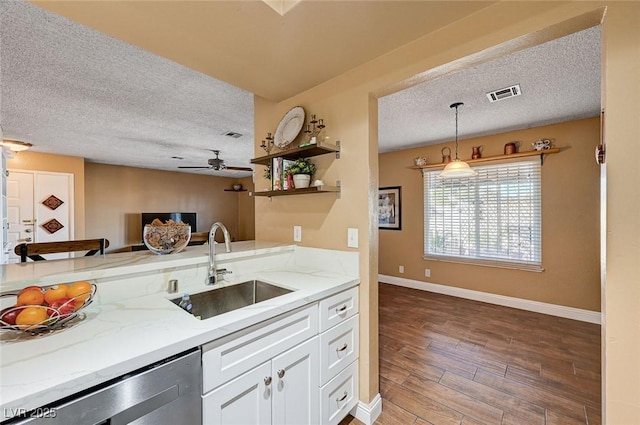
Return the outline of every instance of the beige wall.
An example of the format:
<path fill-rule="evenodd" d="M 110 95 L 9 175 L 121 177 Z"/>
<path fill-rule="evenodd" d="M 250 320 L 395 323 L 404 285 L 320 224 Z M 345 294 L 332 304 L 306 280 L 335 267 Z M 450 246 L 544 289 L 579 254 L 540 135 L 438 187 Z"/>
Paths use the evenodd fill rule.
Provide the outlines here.
<path fill-rule="evenodd" d="M 370 199 L 376 194 L 371 190 L 377 186 L 377 171 L 371 174 L 369 170 L 377 170 L 377 126 L 370 125 L 369 115 L 376 106 L 370 104 L 368 91 L 360 89 L 351 89 L 347 86 L 340 92 L 325 91 L 320 88 L 312 93 L 306 93 L 278 105 L 260 98 L 255 98 L 255 135 L 265 134 L 273 128 L 290 107 L 302 105 L 308 114 L 316 114 L 328 124 L 326 133 L 330 142 L 341 141 L 342 145 L 340 160 L 330 154 L 312 158 L 317 167 L 316 177 L 331 185 L 340 179 L 342 188 L 340 199 L 333 193 L 265 198 L 256 198 L 256 239 L 293 242 L 293 225 L 302 225 L 302 241 L 301 245 L 342 250 L 354 250 L 347 247 L 347 228 L 357 228 L 359 232 L 360 274 L 360 320 L 362 336 L 360 343 L 360 397 L 368 403 L 378 391 L 377 279 L 377 247 L 375 235 L 372 239 L 371 222 L 369 215 Z M 256 191 L 268 188 L 268 181 L 262 178 L 263 167 L 256 167 Z M 263 152 L 256 142 L 255 153 Z"/>
<path fill-rule="evenodd" d="M 74 229 L 75 239 L 81 239 L 85 238 L 85 173 L 84 158 L 78 157 L 57 155 L 25 151 L 16 154 L 13 159 L 8 160 L 7 165 L 7 169 L 38 171 L 44 171 L 66 173 L 70 173 L 74 175 Z"/>
<path fill-rule="evenodd" d="M 594 149 L 600 139 L 600 125 L 598 117 L 589 119 L 517 131 L 460 141 L 460 157 L 467 160 L 471 155 L 471 146 L 483 146 L 483 157 L 503 154 L 504 144 L 511 141 L 522 141 L 522 150 L 532 150 L 531 142 L 544 138 L 553 138 L 561 153 L 547 156 L 542 171 L 542 248 L 544 272 L 541 273 L 423 260 L 423 180 L 420 172 L 409 168 L 415 156 L 426 156 L 430 163 L 441 162 L 441 148 L 448 146 L 455 152 L 454 143 L 434 145 L 381 154 L 379 173 L 381 186 L 402 186 L 402 231 L 380 230 L 380 274 L 458 287 L 478 291 L 596 311 L 600 311 L 600 232 L 599 196 L 600 170 L 594 159 Z M 431 278 L 425 278 L 424 268 L 431 269 Z M 398 265 L 405 265 L 405 274 L 398 273 Z"/>
<path fill-rule="evenodd" d="M 235 194 L 238 199 L 238 235 L 237 240 L 255 240 L 255 197 L 249 196 L 249 192 L 254 190 L 253 180 L 252 177 L 247 177 L 242 179 L 236 180 L 248 191 Z"/>
<path fill-rule="evenodd" d="M 110 242 L 110 250 L 141 242 L 141 233 L 140 212 L 197 212 L 197 232 L 206 232 L 215 221 L 222 221 L 228 229 L 232 237 L 237 239 L 241 232 L 239 225 L 239 193 L 223 191 L 232 187 L 237 179 L 109 165 L 90 163 L 86 163 L 85 169 L 86 183 L 86 234 L 88 238 L 106 237 Z"/>
<path fill-rule="evenodd" d="M 603 252 L 606 271 L 603 283 L 603 295 L 604 331 L 603 346 L 605 411 L 603 416 L 609 425 L 628 424 L 638 424 L 640 416 L 640 223 L 638 219 L 640 210 L 640 175 L 638 163 L 640 156 L 640 82 L 640 2 L 614 4 L 607 12 L 603 27 L 604 57 L 603 66 L 606 71 L 603 83 L 605 118 L 605 128 L 604 132 L 607 151 L 605 178 L 606 182 L 606 246 Z"/>

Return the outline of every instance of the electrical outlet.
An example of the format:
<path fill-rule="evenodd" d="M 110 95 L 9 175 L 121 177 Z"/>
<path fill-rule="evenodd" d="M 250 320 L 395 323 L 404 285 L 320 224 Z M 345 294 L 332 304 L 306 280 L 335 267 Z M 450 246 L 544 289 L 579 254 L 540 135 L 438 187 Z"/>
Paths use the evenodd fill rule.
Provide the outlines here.
<path fill-rule="evenodd" d="M 347 246 L 351 248 L 358 248 L 358 229 L 356 228 L 348 228 L 348 237 Z"/>
<path fill-rule="evenodd" d="M 404 267 L 405 266 L 401 265 L 399 267 L 399 273 L 404 273 Z"/>
<path fill-rule="evenodd" d="M 426 268 L 428 269 L 425 269 L 425 277 L 429 277 L 431 276 L 431 272 L 430 269 Z"/>
<path fill-rule="evenodd" d="M 293 236 L 294 242 L 301 242 L 302 238 L 302 227 L 300 226 L 294 226 L 294 234 Z"/>

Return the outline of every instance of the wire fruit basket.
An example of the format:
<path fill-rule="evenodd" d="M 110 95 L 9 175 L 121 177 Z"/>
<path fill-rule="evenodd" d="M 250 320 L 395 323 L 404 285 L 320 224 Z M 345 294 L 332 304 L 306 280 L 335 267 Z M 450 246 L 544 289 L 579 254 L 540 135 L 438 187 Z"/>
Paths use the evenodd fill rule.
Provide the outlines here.
<path fill-rule="evenodd" d="M 91 282 L 89 290 L 72 297 L 66 298 L 58 303 L 55 302 L 50 305 L 45 304 L 35 305 L 37 304 L 16 305 L 3 309 L 0 313 L 0 331 L 9 331 L 29 334 L 34 335 L 63 328 L 70 322 L 75 319 L 84 315 L 83 309 L 89 305 L 93 300 L 97 290 L 97 286 Z M 19 314 L 27 309 L 31 309 L 27 312 L 32 316 L 43 319 L 31 324 L 16 324 L 16 319 Z M 19 296 L 19 294 L 2 294 L 2 297 L 11 296 Z M 43 292 L 48 288 L 43 288 Z"/>

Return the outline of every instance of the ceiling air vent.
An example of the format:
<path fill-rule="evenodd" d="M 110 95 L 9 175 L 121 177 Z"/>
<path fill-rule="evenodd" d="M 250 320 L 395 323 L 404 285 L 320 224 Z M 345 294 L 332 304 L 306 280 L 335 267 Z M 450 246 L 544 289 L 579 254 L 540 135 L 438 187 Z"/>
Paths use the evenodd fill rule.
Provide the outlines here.
<path fill-rule="evenodd" d="M 242 134 L 236 132 L 231 131 L 223 133 L 224 136 L 232 137 L 233 138 L 237 138 L 235 139 L 242 137 Z"/>
<path fill-rule="evenodd" d="M 504 88 L 487 93 L 487 96 L 490 102 L 494 102 L 521 95 L 521 92 L 519 84 L 517 84 L 509 87 Z"/>

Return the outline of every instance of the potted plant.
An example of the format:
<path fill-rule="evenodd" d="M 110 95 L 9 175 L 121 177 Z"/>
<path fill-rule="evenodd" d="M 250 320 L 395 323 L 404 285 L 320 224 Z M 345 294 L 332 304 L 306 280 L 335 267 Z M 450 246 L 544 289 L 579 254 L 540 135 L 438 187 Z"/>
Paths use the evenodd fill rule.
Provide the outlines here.
<path fill-rule="evenodd" d="M 299 158 L 292 163 L 287 169 L 287 173 L 293 176 L 294 185 L 296 189 L 309 187 L 310 181 L 312 176 L 316 170 L 316 166 L 307 158 Z"/>

